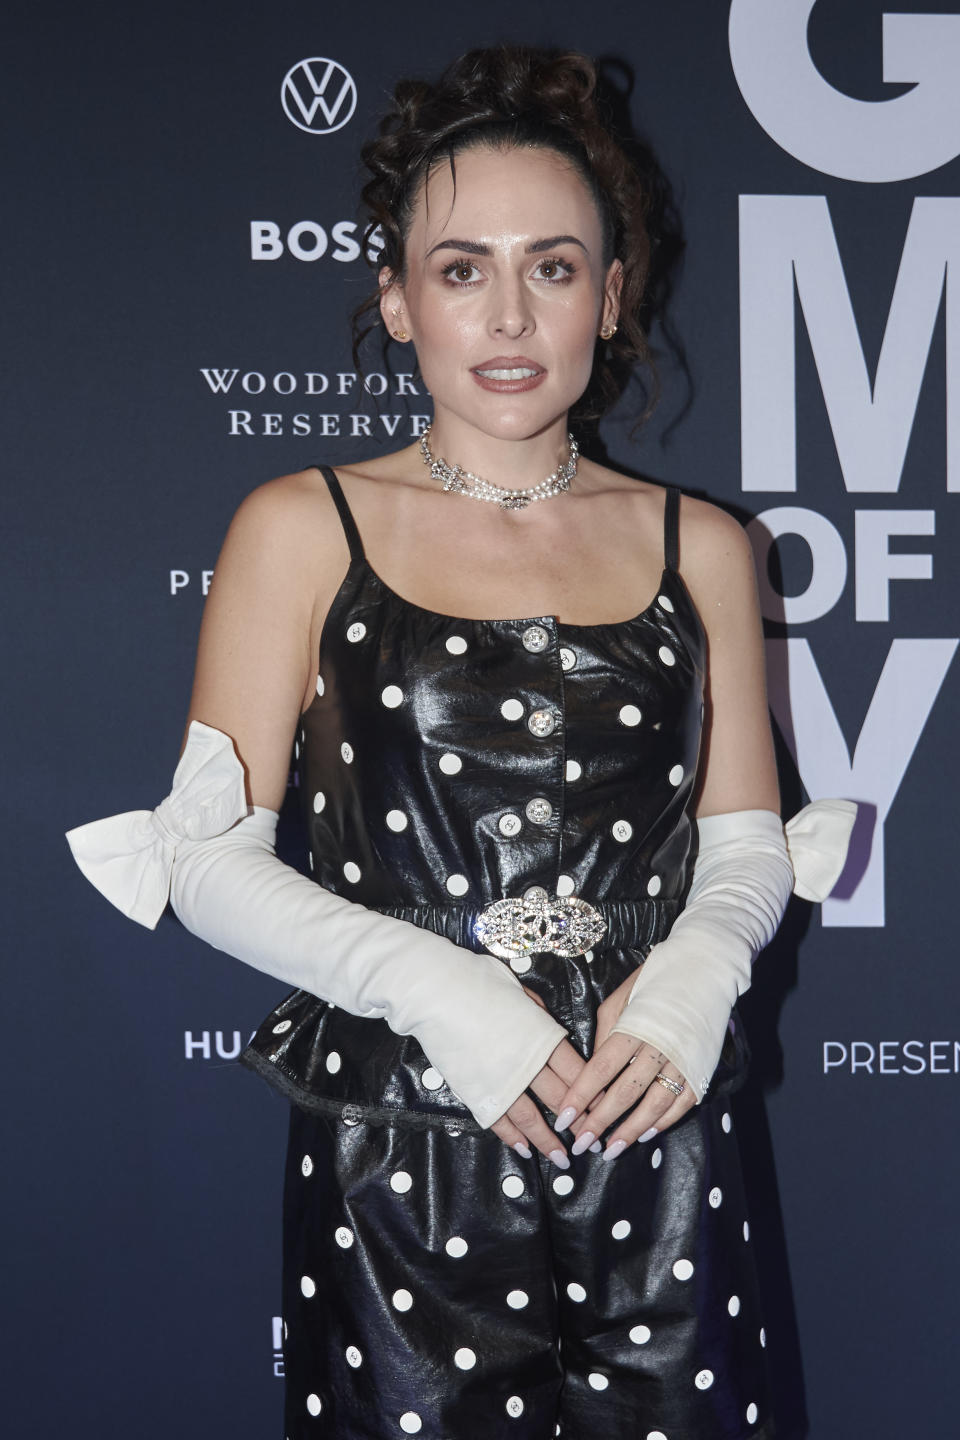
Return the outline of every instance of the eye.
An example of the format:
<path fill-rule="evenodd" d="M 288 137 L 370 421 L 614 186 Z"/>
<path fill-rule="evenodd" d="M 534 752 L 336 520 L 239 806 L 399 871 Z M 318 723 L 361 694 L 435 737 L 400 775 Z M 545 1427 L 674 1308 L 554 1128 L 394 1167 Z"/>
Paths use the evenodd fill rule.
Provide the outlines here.
<path fill-rule="evenodd" d="M 474 284 L 479 277 L 480 273 L 476 265 L 468 259 L 462 258 L 454 261 L 443 267 L 442 275 L 453 283 L 460 285 L 467 285 Z"/>
<path fill-rule="evenodd" d="M 545 257 L 539 261 L 534 272 L 535 276 L 550 283 L 563 283 L 573 277 L 576 269 L 575 265 L 555 257 Z"/>

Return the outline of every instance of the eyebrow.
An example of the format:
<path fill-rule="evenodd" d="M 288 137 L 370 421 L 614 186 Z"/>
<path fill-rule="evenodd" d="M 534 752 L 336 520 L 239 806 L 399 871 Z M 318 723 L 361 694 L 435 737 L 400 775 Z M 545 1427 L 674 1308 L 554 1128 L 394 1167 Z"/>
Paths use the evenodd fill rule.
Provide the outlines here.
<path fill-rule="evenodd" d="M 440 250 L 453 250 L 465 253 L 486 256 L 492 253 L 491 246 L 480 242 L 454 238 L 438 242 L 428 253 L 428 258 Z M 576 236 L 565 234 L 535 240 L 525 247 L 525 254 L 532 254 L 545 252 L 564 244 L 573 244 L 578 246 L 587 254 L 587 247 Z"/>

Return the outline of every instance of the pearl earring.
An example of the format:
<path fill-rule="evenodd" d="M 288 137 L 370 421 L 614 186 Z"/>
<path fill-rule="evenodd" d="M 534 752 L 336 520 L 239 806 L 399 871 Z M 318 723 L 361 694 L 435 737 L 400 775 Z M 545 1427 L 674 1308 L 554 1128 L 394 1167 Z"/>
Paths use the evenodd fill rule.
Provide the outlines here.
<path fill-rule="evenodd" d="M 615 323 L 611 326 L 605 326 L 600 333 L 600 338 L 606 341 L 610 340 L 617 332 L 618 327 Z"/>

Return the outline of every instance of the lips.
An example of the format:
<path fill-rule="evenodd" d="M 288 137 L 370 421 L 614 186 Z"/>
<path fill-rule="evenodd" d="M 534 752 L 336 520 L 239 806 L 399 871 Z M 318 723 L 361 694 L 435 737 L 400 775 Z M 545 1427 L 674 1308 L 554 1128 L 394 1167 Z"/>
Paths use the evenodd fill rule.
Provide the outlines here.
<path fill-rule="evenodd" d="M 533 388 L 541 383 L 547 373 L 543 367 L 525 356 L 496 356 L 472 368 L 471 373 L 482 388 L 510 393 Z"/>

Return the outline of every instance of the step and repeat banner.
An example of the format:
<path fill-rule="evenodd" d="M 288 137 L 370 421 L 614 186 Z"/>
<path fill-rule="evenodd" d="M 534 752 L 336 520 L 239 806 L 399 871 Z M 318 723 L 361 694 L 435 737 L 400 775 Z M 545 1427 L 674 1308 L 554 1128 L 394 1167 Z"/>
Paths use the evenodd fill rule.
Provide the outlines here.
<path fill-rule="evenodd" d="M 9 113 L 4 244 L 7 690 L 1 718 L 7 762 L 4 1158 L 6 1433 L 19 1436 L 281 1437 L 280 1211 L 287 1104 L 236 1063 L 240 1048 L 285 988 L 193 939 L 168 915 L 151 934 L 111 910 L 74 869 L 62 832 L 93 817 L 156 804 L 168 791 L 185 721 L 198 628 L 219 546 L 236 504 L 260 482 L 316 461 L 348 462 L 415 439 L 432 409 L 415 369 L 354 371 L 346 322 L 373 278 L 361 245 L 358 154 L 399 76 L 436 74 L 456 50 L 503 39 L 581 48 L 633 75 L 629 108 L 673 184 L 687 245 L 672 312 L 687 364 L 659 336 L 665 399 L 636 442 L 624 405 L 601 428 L 611 462 L 718 501 L 750 529 L 761 579 L 785 816 L 817 796 L 848 796 L 861 804 L 849 866 L 822 910 L 795 901 L 743 1004 L 754 1066 L 734 1112 L 744 1151 L 782 1437 L 840 1440 L 953 1433 L 951 1340 L 960 1320 L 953 1232 L 960 1055 L 955 931 L 960 492 L 960 5 L 862 0 L 692 0 L 463 8 L 205 0 L 205 4 L 36 4 L 9 12 L 2 102 Z M 283 834 L 289 856 L 301 857 L 293 778 Z"/>

